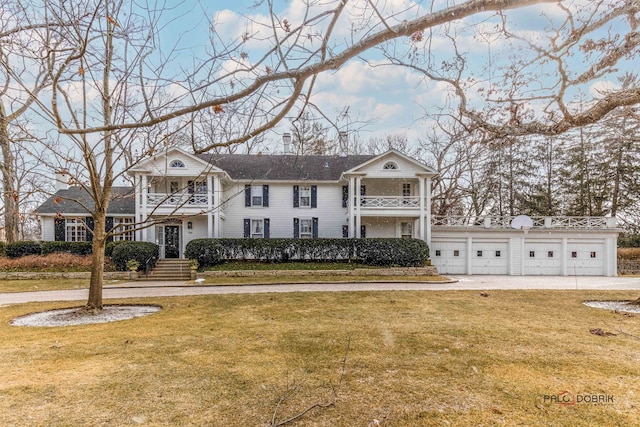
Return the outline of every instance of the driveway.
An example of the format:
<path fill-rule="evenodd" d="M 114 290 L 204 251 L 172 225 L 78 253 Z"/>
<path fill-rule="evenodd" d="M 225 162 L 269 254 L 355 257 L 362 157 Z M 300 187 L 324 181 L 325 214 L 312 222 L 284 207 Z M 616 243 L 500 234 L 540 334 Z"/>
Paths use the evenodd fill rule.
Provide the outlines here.
<path fill-rule="evenodd" d="M 640 291 L 640 277 L 593 277 L 589 276 L 571 277 L 549 276 L 451 276 L 452 283 L 402 283 L 396 282 L 354 283 L 326 283 L 250 285 L 195 285 L 191 282 L 128 282 L 104 287 L 103 296 L 105 300 L 114 299 L 181 296 L 196 295 L 261 293 L 340 291 L 411 290 L 433 291 L 454 290 L 514 290 L 537 289 L 562 290 L 631 290 Z M 88 298 L 88 289 L 45 291 L 0 294 L 0 306 L 32 302 L 61 301 L 82 301 Z"/>

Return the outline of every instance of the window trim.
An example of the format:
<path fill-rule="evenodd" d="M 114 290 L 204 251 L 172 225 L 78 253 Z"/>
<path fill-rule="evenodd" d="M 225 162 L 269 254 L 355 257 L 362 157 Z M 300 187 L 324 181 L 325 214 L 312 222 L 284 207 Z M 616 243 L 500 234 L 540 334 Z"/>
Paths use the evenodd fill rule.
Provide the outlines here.
<path fill-rule="evenodd" d="M 311 218 L 299 218 L 298 225 L 298 234 L 300 239 L 309 239 L 313 238 L 313 219 Z M 304 223 L 308 223 L 308 231 L 303 231 L 303 224 L 306 224 Z"/>
<path fill-rule="evenodd" d="M 311 186 L 305 186 L 301 185 L 299 186 L 298 187 L 298 207 L 303 208 L 311 208 L 312 204 L 312 194 L 311 196 L 312 190 Z M 303 204 L 303 198 L 307 199 L 306 204 Z M 307 194 L 303 196 L 303 195 L 306 191 Z"/>
<path fill-rule="evenodd" d="M 112 230 L 116 231 L 113 235 L 113 241 L 135 241 L 135 228 L 134 224 L 136 219 L 132 217 L 113 217 L 113 225 Z"/>
<path fill-rule="evenodd" d="M 263 218 L 251 218 L 250 221 L 250 232 L 249 237 L 252 238 L 264 238 L 265 236 L 265 223 Z M 261 224 L 261 232 L 259 233 L 254 233 L 254 223 L 257 224 Z"/>
<path fill-rule="evenodd" d="M 263 189 L 262 186 L 256 186 L 258 185 L 254 186 L 251 186 L 250 189 L 251 203 L 250 207 L 263 207 L 264 201 L 263 193 Z M 256 199 L 258 199 L 259 197 L 260 202 L 256 204 Z"/>
<path fill-rule="evenodd" d="M 87 242 L 87 228 L 85 223 L 82 218 L 65 218 L 65 242 Z"/>
<path fill-rule="evenodd" d="M 398 170 L 399 168 L 397 163 L 393 161 L 389 161 L 385 162 L 382 168 L 384 170 Z"/>
<path fill-rule="evenodd" d="M 175 159 L 171 161 L 169 165 L 170 168 L 184 168 L 186 167 L 183 161 L 179 159 Z"/>

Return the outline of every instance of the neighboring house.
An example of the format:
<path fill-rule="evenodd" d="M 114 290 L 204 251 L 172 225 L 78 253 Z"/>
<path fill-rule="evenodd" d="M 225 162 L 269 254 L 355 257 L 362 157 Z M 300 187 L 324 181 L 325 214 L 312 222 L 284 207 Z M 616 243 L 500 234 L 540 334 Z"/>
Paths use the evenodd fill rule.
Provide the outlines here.
<path fill-rule="evenodd" d="M 172 148 L 141 163 L 130 171 L 135 183 L 135 188 L 117 187 L 108 212 L 108 228 L 118 226 L 124 231 L 135 222 L 151 224 L 146 228 L 120 234 L 117 239 L 155 242 L 160 246 L 162 258 L 183 258 L 186 244 L 193 239 L 210 237 L 249 238 L 272 238 L 411 237 L 424 240 L 431 245 L 431 260 L 443 274 L 493 274 L 616 275 L 615 249 L 618 231 L 612 218 L 555 218 L 539 219 L 527 233 L 508 228 L 509 220 L 488 218 L 478 225 L 467 226 L 463 218 L 431 218 L 431 183 L 437 172 L 429 167 L 394 150 L 379 155 L 325 156 L 213 154 L 193 155 L 177 148 Z M 87 195 L 76 186 L 60 190 L 35 211 L 42 217 L 43 240 L 82 240 L 90 238 L 91 219 L 86 217 Z"/>

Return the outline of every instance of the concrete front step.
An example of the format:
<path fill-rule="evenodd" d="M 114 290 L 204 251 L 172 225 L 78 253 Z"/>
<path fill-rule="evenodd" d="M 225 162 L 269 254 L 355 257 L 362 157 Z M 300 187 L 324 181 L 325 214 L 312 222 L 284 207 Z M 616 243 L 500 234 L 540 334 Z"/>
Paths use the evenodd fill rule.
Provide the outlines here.
<path fill-rule="evenodd" d="M 180 259 L 160 259 L 156 264 L 156 265 L 148 275 L 140 278 L 139 280 L 189 280 L 191 277 L 191 273 L 188 260 Z"/>

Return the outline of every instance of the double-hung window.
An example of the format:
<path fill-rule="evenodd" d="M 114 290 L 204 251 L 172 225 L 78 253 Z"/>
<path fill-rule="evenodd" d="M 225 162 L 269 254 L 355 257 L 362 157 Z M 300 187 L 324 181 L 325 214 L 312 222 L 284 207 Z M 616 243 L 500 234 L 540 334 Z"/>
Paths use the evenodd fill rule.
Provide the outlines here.
<path fill-rule="evenodd" d="M 251 238 L 260 238 L 264 237 L 264 220 L 262 219 L 252 219 L 251 222 Z"/>
<path fill-rule="evenodd" d="M 310 207 L 311 205 L 311 187 L 307 186 L 300 186 L 299 189 L 299 206 L 302 207 Z"/>
<path fill-rule="evenodd" d="M 252 186 L 251 189 L 251 206 L 263 206 L 263 194 L 262 187 L 258 186 Z"/>
<path fill-rule="evenodd" d="M 301 237 L 299 238 L 312 238 L 313 234 L 312 219 L 300 219 L 299 222 L 300 232 L 299 236 Z"/>
<path fill-rule="evenodd" d="M 411 222 L 402 222 L 401 225 L 401 238 L 412 238 L 413 236 L 413 223 Z"/>
<path fill-rule="evenodd" d="M 245 207 L 269 207 L 268 195 L 269 197 L 269 185 L 245 185 Z"/>

